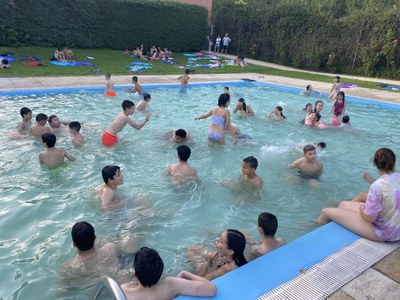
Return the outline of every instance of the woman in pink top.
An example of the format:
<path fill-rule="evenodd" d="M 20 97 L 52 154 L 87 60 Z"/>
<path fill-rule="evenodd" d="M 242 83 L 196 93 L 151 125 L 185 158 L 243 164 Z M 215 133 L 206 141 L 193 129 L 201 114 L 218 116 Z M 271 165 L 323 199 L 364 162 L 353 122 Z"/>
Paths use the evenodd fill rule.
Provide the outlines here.
<path fill-rule="evenodd" d="M 342 201 L 338 208 L 324 208 L 321 213 L 317 221 L 320 224 L 325 224 L 332 220 L 363 237 L 371 240 L 380 241 L 396 241 L 400 240 L 400 173 L 394 172 L 396 157 L 392 150 L 385 148 L 381 148 L 376 151 L 373 159 L 373 163 L 377 168 L 381 177 L 371 184 L 365 204 L 361 202 Z"/>

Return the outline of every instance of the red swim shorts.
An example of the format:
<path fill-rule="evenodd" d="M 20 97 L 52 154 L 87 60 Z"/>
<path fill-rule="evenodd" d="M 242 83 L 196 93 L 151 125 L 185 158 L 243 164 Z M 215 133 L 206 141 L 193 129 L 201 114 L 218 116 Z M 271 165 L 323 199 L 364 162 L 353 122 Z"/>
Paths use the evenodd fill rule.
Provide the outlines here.
<path fill-rule="evenodd" d="M 107 147 L 110 147 L 114 145 L 118 142 L 118 138 L 117 136 L 112 134 L 107 131 L 104 131 L 102 135 L 102 144 Z"/>
<path fill-rule="evenodd" d="M 115 97 L 116 95 L 115 91 L 107 91 L 106 94 L 106 96 Z"/>

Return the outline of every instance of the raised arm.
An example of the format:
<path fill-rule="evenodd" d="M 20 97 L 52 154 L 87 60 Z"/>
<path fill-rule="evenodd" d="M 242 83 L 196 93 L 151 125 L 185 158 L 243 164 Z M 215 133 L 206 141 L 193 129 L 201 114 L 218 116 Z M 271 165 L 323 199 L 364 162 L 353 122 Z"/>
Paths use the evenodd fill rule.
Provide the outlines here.
<path fill-rule="evenodd" d="M 145 119 L 141 124 L 137 124 L 132 120 L 129 118 L 128 117 L 127 123 L 134 128 L 139 130 L 148 122 L 150 118 L 150 114 L 147 114 Z"/>

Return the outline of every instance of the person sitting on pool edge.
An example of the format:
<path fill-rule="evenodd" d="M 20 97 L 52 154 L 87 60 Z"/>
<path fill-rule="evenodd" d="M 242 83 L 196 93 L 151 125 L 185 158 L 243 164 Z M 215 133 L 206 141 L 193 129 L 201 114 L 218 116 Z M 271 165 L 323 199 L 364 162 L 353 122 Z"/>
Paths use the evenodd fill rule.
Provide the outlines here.
<path fill-rule="evenodd" d="M 124 206 L 124 201 L 120 201 L 117 199 L 116 190 L 118 186 L 123 184 L 123 177 L 121 173 L 120 167 L 115 165 L 106 165 L 102 170 L 102 176 L 104 183 L 98 187 L 97 193 L 101 201 L 101 205 L 102 209 L 106 210 L 120 208 Z"/>
<path fill-rule="evenodd" d="M 174 164 L 170 164 L 168 167 L 168 175 L 170 175 L 181 180 L 181 181 L 185 181 L 186 179 L 193 178 L 197 176 L 197 172 L 196 169 L 189 165 L 187 161 L 190 157 L 191 153 L 191 151 L 189 147 L 185 145 L 181 145 L 177 147 L 177 148 L 179 163 Z"/>
<path fill-rule="evenodd" d="M 164 268 L 164 263 L 156 250 L 147 247 L 143 247 L 138 251 L 136 252 L 133 264 L 135 275 L 139 282 L 138 286 L 135 286 L 131 283 L 122 284 L 121 287 L 127 297 L 128 300 L 141 299 L 152 299 L 167 300 L 172 299 L 179 295 L 196 296 L 210 297 L 216 294 L 217 287 L 211 282 L 204 278 L 182 270 L 177 277 L 168 277 L 160 281 Z"/>
<path fill-rule="evenodd" d="M 110 147 L 114 145 L 118 142 L 118 138 L 117 133 L 119 132 L 128 124 L 134 128 L 139 130 L 148 122 L 150 118 L 150 114 L 147 114 L 144 121 L 140 124 L 136 124 L 133 120 L 128 117 L 133 114 L 135 110 L 135 106 L 133 102 L 129 100 L 124 100 L 121 105 L 123 110 L 114 120 L 107 128 L 103 133 L 102 138 L 102 144 L 107 147 Z"/>
<path fill-rule="evenodd" d="M 286 244 L 285 240 L 281 238 L 275 238 L 275 235 L 278 228 L 278 221 L 275 215 L 267 212 L 262 212 L 258 217 L 258 231 L 262 238 L 262 243 L 258 245 L 253 245 L 251 248 L 251 260 L 261 256 L 278 248 Z"/>
<path fill-rule="evenodd" d="M 50 168 L 55 168 L 64 165 L 64 157 L 71 161 L 75 161 L 75 158 L 62 148 L 58 148 L 54 147 L 56 143 L 56 136 L 52 133 L 46 133 L 42 135 L 42 142 L 48 150 L 39 154 L 39 160 L 40 164 L 43 164 Z"/>

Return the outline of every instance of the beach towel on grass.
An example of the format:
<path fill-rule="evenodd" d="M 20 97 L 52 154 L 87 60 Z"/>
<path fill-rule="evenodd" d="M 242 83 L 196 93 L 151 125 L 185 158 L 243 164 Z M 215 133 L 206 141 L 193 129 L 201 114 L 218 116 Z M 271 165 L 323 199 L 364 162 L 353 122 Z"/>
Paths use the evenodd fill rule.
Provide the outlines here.
<path fill-rule="evenodd" d="M 20 60 L 23 61 L 40 61 L 40 58 L 36 56 L 32 55 L 22 55 L 21 57 L 20 55 Z"/>
<path fill-rule="evenodd" d="M 35 67 L 47 67 L 47 66 L 39 62 L 23 62 L 22 64 L 26 66 Z"/>
<path fill-rule="evenodd" d="M 89 62 L 70 62 L 54 61 L 50 61 L 51 64 L 59 66 L 69 67 L 74 66 L 72 67 L 83 66 L 93 66 L 93 64 Z"/>
<path fill-rule="evenodd" d="M 10 63 L 15 62 L 16 60 L 13 56 L 9 55 L 0 55 L 0 59 L 6 60 Z"/>

